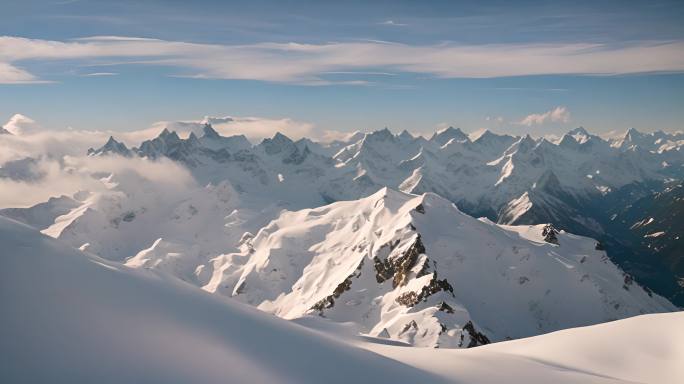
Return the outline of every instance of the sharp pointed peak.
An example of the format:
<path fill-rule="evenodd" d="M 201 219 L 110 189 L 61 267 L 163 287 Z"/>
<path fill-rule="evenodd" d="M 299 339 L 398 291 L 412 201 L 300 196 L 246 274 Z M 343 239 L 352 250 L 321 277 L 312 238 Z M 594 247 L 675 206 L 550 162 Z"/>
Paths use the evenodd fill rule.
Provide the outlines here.
<path fill-rule="evenodd" d="M 407 138 L 412 139 L 415 137 L 412 134 L 405 129 L 398 135 L 401 138 Z"/>
<path fill-rule="evenodd" d="M 449 126 L 447 127 L 436 131 L 436 134 L 449 133 L 447 132 L 462 133 L 464 132 L 458 127 Z"/>
<path fill-rule="evenodd" d="M 385 140 L 388 139 L 394 139 L 395 136 L 392 133 L 389 129 L 389 128 L 385 127 L 385 128 L 378 130 L 372 132 L 366 135 L 366 138 Z"/>
<path fill-rule="evenodd" d="M 274 134 L 274 135 L 271 139 L 272 141 L 281 142 L 293 142 L 289 137 L 279 131 Z"/>
<path fill-rule="evenodd" d="M 220 137 L 219 133 L 214 129 L 210 123 L 206 122 L 205 123 L 203 127 L 203 137 L 212 138 L 216 138 Z"/>
<path fill-rule="evenodd" d="M 455 128 L 452 126 L 436 131 L 431 137 L 430 140 L 436 142 L 441 145 L 444 145 L 450 141 L 454 139 L 460 141 L 469 140 L 469 137 L 459 128 Z"/>
<path fill-rule="evenodd" d="M 475 140 L 472 141 L 476 142 L 480 142 L 493 138 L 502 137 L 506 135 L 500 135 L 495 133 L 488 129 L 484 129 L 480 134 Z"/>

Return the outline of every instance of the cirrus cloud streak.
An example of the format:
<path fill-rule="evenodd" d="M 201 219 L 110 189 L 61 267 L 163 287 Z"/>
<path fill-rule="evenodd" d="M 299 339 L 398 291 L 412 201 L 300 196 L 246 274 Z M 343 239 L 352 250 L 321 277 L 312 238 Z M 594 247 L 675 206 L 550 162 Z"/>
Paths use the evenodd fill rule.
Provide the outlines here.
<path fill-rule="evenodd" d="M 684 41 L 640 42 L 619 45 L 601 44 L 505 44 L 465 45 L 450 43 L 427 45 L 412 45 L 377 41 L 337 42 L 322 44 L 278 43 L 263 43 L 244 45 L 205 44 L 131 37 L 100 36 L 64 41 L 45 40 L 3 36 L 0 40 L 0 83 L 31 83 L 43 80 L 38 75 L 28 71 L 24 66 L 34 62 L 59 61 L 74 62 L 79 65 L 97 65 L 97 59 L 116 59 L 124 63 L 173 67 L 179 71 L 178 76 L 212 79 L 237 79 L 310 85 L 324 85 L 337 83 L 326 78 L 326 73 L 341 71 L 359 71 L 370 70 L 418 73 L 444 78 L 481 78 L 538 75 L 612 75 L 657 72 L 684 72 Z"/>

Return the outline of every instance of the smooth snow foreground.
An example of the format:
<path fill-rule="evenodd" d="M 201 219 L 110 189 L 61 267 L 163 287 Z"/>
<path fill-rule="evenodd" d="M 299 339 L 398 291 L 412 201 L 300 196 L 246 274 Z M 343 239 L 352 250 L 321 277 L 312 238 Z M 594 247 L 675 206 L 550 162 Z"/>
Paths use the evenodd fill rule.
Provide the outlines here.
<path fill-rule="evenodd" d="M 55 383 L 170 383 L 313 382 L 318 383 L 445 382 L 468 383 L 516 382 L 535 383 L 601 383 L 630 382 L 675 383 L 684 381 L 684 328 L 683 313 L 651 315 L 590 327 L 563 331 L 543 336 L 467 350 L 447 350 L 390 346 L 310 329 L 276 318 L 235 302 L 205 293 L 189 285 L 165 279 L 149 271 L 135 270 L 80 252 L 19 223 L 0 217 L 0 328 L 0 382 Z"/>

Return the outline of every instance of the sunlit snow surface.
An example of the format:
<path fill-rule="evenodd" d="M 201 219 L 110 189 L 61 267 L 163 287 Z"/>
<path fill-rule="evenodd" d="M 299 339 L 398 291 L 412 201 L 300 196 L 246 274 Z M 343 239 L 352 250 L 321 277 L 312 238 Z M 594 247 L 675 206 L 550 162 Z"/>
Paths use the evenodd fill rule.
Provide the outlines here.
<path fill-rule="evenodd" d="M 475 383 L 625 383 L 629 382 L 678 383 L 684 381 L 684 330 L 682 313 L 647 315 L 591 327 L 567 330 L 542 336 L 467 350 L 452 350 L 402 347 L 369 338 L 360 338 L 320 318 L 312 318 L 307 328 L 282 320 L 236 302 L 207 294 L 192 286 L 162 277 L 149 271 L 135 270 L 80 252 L 11 220 L 0 218 L 0 304 L 4 311 L 0 319 L 0 382 L 99 383 L 264 383 L 320 383 L 381 382 L 404 383 L 428 382 Z"/>

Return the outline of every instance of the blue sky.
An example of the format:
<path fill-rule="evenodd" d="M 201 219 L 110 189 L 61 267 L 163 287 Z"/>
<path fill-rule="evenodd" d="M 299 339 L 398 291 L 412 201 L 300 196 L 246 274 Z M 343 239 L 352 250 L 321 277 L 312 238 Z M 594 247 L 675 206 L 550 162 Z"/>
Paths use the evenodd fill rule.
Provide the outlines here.
<path fill-rule="evenodd" d="M 598 133 L 635 127 L 643 131 L 684 129 L 684 3 L 676 1 L 507 2 L 403 1 L 249 1 L 25 1 L 3 1 L 0 46 L 0 121 L 22 112 L 50 128 L 129 130 L 144 128 L 156 121 L 198 119 L 206 115 L 285 117 L 314 124 L 316 130 L 369 130 L 387 126 L 396 131 L 428 132 L 447 123 L 471 131 L 484 128 L 515 133 L 556 134 L 580 125 Z"/>

